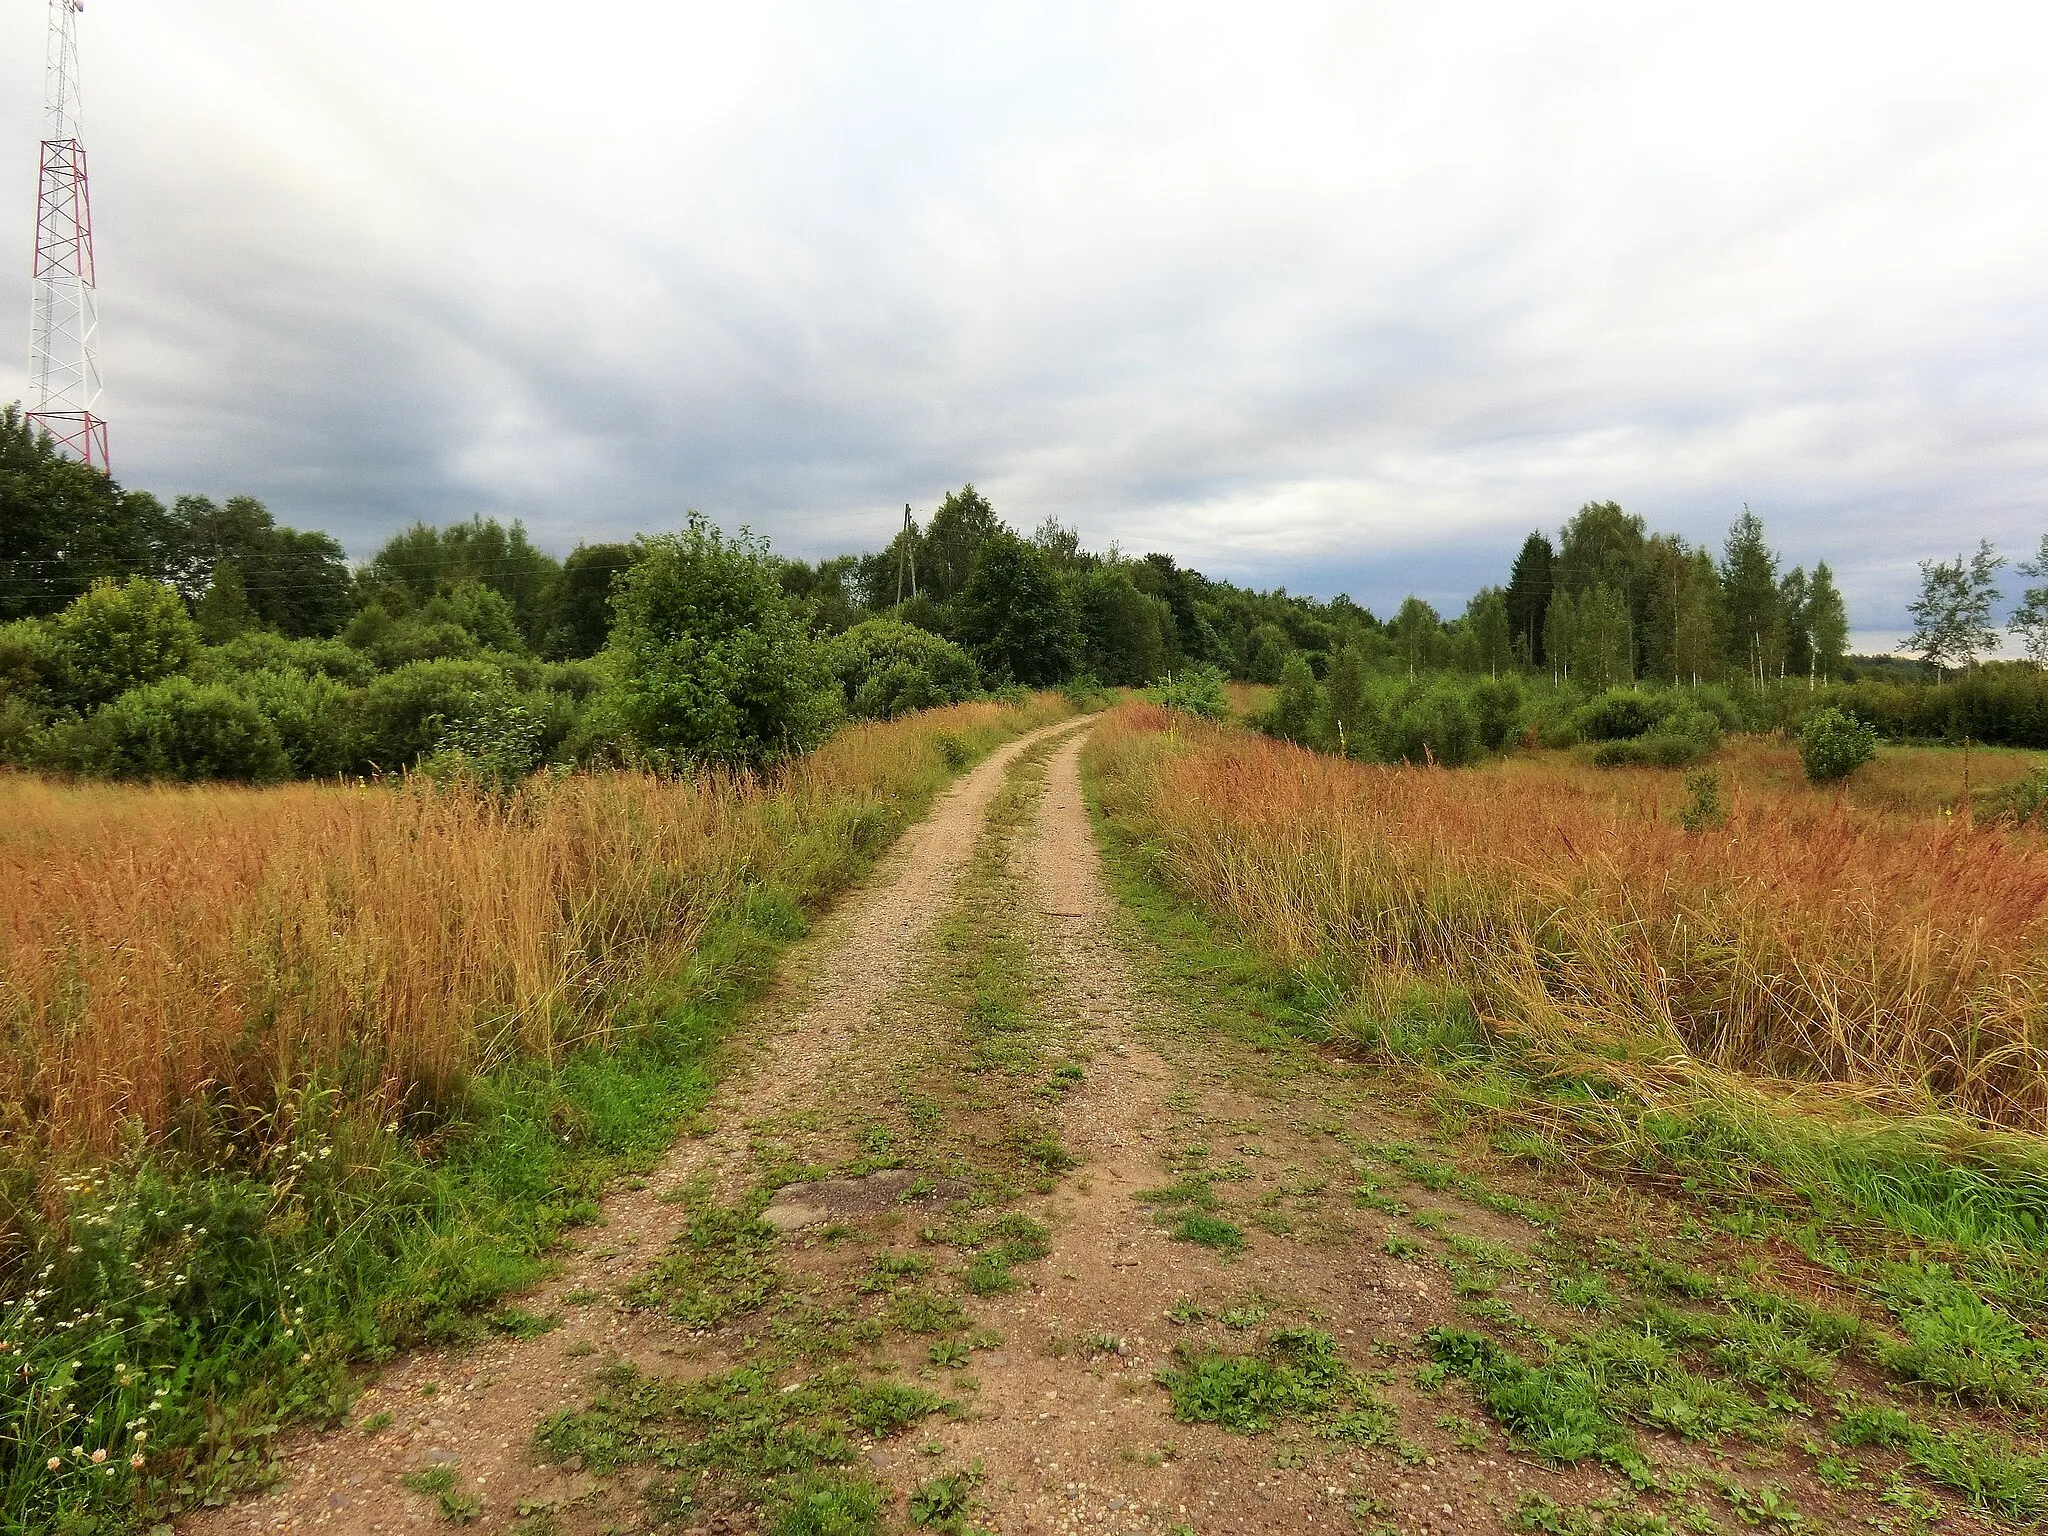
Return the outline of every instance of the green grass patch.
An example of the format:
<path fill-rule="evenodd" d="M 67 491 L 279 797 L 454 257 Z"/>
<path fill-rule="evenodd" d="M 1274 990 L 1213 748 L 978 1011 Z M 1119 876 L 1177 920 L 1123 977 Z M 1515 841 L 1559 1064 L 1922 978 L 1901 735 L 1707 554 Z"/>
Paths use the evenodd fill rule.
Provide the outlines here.
<path fill-rule="evenodd" d="M 1178 1422 L 1214 1423 L 1244 1435 L 1262 1433 L 1283 1417 L 1310 1415 L 1332 1410 L 1359 1393 L 1358 1379 L 1342 1359 L 1331 1336 L 1311 1329 L 1276 1332 L 1261 1353 L 1241 1355 L 1177 1351 L 1177 1365 L 1161 1373 L 1160 1382 L 1167 1390 Z"/>
<path fill-rule="evenodd" d="M 1452 1374 L 1465 1378 L 1484 1407 L 1523 1446 L 1550 1461 L 1567 1464 L 1595 1458 L 1637 1475 L 1649 1471 L 1628 1429 L 1609 1412 L 1594 1374 L 1569 1361 L 1556 1368 L 1530 1366 L 1484 1335 L 1436 1329 L 1424 1337 L 1433 1357 Z"/>
<path fill-rule="evenodd" d="M 1012 1265 L 1033 1262 L 1043 1258 L 1051 1251 L 1051 1233 L 1047 1226 L 1022 1213 L 1006 1212 L 992 1217 L 929 1224 L 920 1230 L 920 1238 L 924 1242 L 991 1254 Z"/>
<path fill-rule="evenodd" d="M 1233 1221 L 1214 1213 L 1223 1209 L 1210 1187 L 1210 1175 L 1191 1172 L 1173 1184 L 1138 1192 L 1136 1201 L 1153 1208 L 1155 1218 L 1175 1240 L 1195 1243 L 1231 1257 L 1245 1248 L 1244 1230 Z"/>
<path fill-rule="evenodd" d="M 907 1281 L 919 1279 L 928 1274 L 932 1267 L 929 1260 L 919 1255 L 889 1251 L 875 1255 L 868 1273 L 855 1283 L 856 1292 L 862 1294 L 891 1294 Z"/>
<path fill-rule="evenodd" d="M 1887 1266 L 1877 1288 L 1904 1338 L 1873 1341 L 1871 1353 L 1887 1369 L 1909 1381 L 1985 1404 L 2034 1409 L 2048 1406 L 2048 1347 L 2035 1340 L 2019 1322 L 1960 1280 L 1946 1264 L 1924 1263 Z"/>
<path fill-rule="evenodd" d="M 1837 1443 L 1851 1447 L 1874 1446 L 1902 1448 L 1911 1464 L 1936 1484 L 1960 1493 L 1973 1505 L 2016 1520 L 2037 1521 L 2048 1516 L 2048 1456 L 2020 1445 L 2009 1437 L 1970 1427 L 1940 1429 L 1927 1427 L 1893 1405 L 1863 1401 L 1844 1401 L 1832 1430 Z"/>
<path fill-rule="evenodd" d="M 1134 1198 L 1141 1204 L 1161 1208 L 1190 1208 L 1207 1211 L 1217 1209 L 1219 1204 L 1210 1186 L 1211 1180 L 1209 1175 L 1191 1174 L 1170 1185 L 1140 1191 Z"/>
<path fill-rule="evenodd" d="M 984 1477 L 977 1466 L 925 1480 L 913 1491 L 908 1502 L 908 1517 L 913 1527 L 954 1536 L 962 1536 L 969 1530 L 968 1521 L 976 1506 L 976 1491 Z"/>
<path fill-rule="evenodd" d="M 1172 1239 L 1198 1245 L 1227 1256 L 1235 1256 L 1245 1249 L 1244 1231 L 1232 1221 L 1201 1212 L 1187 1212 L 1175 1220 L 1169 1230 Z"/>
<path fill-rule="evenodd" d="M 627 1368 L 615 1374 L 604 1394 L 583 1411 L 555 1414 L 536 1431 L 537 1453 L 557 1463 L 574 1459 L 603 1476 L 633 1465 L 653 1465 L 674 1476 L 673 1484 L 649 1492 L 678 1517 L 706 1498 L 759 1509 L 770 1530 L 873 1531 L 887 1495 L 855 1472 L 861 1438 L 891 1439 L 947 1406 L 938 1396 L 918 1388 L 834 1367 L 802 1380 L 784 1383 L 760 1369 L 745 1368 L 695 1382 L 654 1380 Z M 835 1524 L 865 1511 L 866 1524 Z M 694 1473 L 710 1474 L 701 1485 Z"/>
<path fill-rule="evenodd" d="M 964 1289 L 977 1296 L 989 1296 L 1007 1294 L 1016 1288 L 1017 1280 L 1007 1259 L 999 1252 L 984 1252 L 975 1256 L 960 1274 L 960 1281 Z"/>
<path fill-rule="evenodd" d="M 400 1480 L 409 1491 L 433 1499 L 438 1515 L 446 1522 L 465 1525 L 475 1520 L 482 1512 L 483 1501 L 480 1495 L 458 1488 L 456 1469 L 445 1465 L 437 1465 L 407 1474 Z"/>
<path fill-rule="evenodd" d="M 883 1530 L 883 1514 L 889 1503 L 889 1492 L 868 1477 L 857 1473 L 808 1471 L 789 1479 L 776 1491 L 774 1512 L 768 1529 L 771 1536 L 870 1536 Z"/>
<path fill-rule="evenodd" d="M 1332 1337 L 1319 1329 L 1299 1328 L 1274 1332 L 1259 1352 L 1244 1354 L 1176 1349 L 1175 1364 L 1157 1377 L 1167 1391 L 1176 1421 L 1213 1424 L 1239 1434 L 1258 1435 L 1288 1420 L 1303 1420 L 1318 1437 L 1346 1443 L 1387 1447 L 1405 1461 L 1420 1463 L 1426 1453 L 1397 1435 L 1397 1410 L 1374 1396 L 1367 1381 L 1345 1363 Z"/>
<path fill-rule="evenodd" d="M 705 1204 L 693 1210 L 690 1220 L 649 1274 L 626 1293 L 629 1300 L 693 1327 L 712 1327 L 759 1310 L 781 1289 L 781 1276 L 772 1255 L 777 1232 L 752 1214 Z"/>
<path fill-rule="evenodd" d="M 887 1320 L 891 1326 L 908 1333 L 926 1335 L 949 1332 L 964 1326 L 969 1318 L 957 1300 L 919 1287 L 899 1295 L 888 1309 Z"/>

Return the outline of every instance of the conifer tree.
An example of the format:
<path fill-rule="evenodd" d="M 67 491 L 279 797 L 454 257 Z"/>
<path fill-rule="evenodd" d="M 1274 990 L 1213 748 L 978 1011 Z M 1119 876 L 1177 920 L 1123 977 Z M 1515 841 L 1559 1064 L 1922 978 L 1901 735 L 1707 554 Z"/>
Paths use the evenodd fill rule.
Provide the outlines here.
<path fill-rule="evenodd" d="M 1783 647 L 1783 617 L 1775 553 L 1765 544 L 1763 524 L 1747 506 L 1728 533 L 1721 570 L 1727 625 L 1729 667 L 1760 685 L 1778 669 Z"/>
<path fill-rule="evenodd" d="M 1528 535 L 1514 561 L 1504 599 L 1514 642 L 1520 646 L 1531 668 L 1540 668 L 1545 662 L 1544 637 L 1547 613 L 1553 590 L 1553 548 L 1548 538 L 1539 531 Z"/>

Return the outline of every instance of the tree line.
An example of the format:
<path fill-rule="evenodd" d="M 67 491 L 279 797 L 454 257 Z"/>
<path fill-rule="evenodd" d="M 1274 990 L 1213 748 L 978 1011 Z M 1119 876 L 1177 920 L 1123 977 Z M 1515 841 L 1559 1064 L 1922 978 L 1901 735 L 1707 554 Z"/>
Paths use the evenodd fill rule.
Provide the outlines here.
<path fill-rule="evenodd" d="M 1586 504 L 1565 526 L 1555 544 L 1542 532 L 1531 533 L 1517 554 L 1505 589 L 1483 590 L 1468 608 L 1468 622 L 1487 636 L 1491 660 L 1508 654 L 1525 668 L 1579 681 L 1594 691 L 1646 679 L 1684 685 L 1743 680 L 1760 687 L 1787 676 L 1823 682 L 1839 674 L 1845 662 L 1849 627 L 1845 607 L 1827 562 L 1783 571 L 1758 518 L 1746 508 L 1728 533 L 1719 558 L 1676 535 L 1655 533 L 1612 501 Z"/>
<path fill-rule="evenodd" d="M 1615 689 L 1675 685 L 1723 692 L 1658 717 L 1690 742 L 1769 709 L 1751 701 L 1778 688 L 1884 672 L 1845 656 L 1849 622 L 1828 564 L 1787 569 L 1746 508 L 1717 552 L 1656 531 L 1612 502 L 1587 503 L 1553 536 L 1532 532 L 1498 585 L 1482 587 L 1453 619 L 1412 595 L 1384 620 L 1345 595 L 1323 600 L 1214 580 L 1162 553 L 1094 552 L 1057 520 L 1020 533 L 969 483 L 879 547 L 814 562 L 781 558 L 745 533 L 729 539 L 696 517 L 682 533 L 580 545 L 562 560 L 536 547 L 519 524 L 480 517 L 440 527 L 416 523 L 352 566 L 332 536 L 284 527 L 254 498 L 183 496 L 166 505 L 61 458 L 11 410 L 0 412 L 0 760 L 87 771 L 266 777 L 410 768 L 442 751 L 521 767 L 607 758 L 768 762 L 849 716 L 878 718 L 995 689 L 1214 677 L 1278 683 L 1304 740 L 1313 715 L 1337 740 L 1377 739 L 1381 754 L 1457 757 L 1459 738 L 1482 750 L 1532 726 L 1523 705 L 1420 686 L 1437 677 L 1542 684 L 1545 740 L 1571 736 L 1572 710 Z M 1986 546 L 1975 559 L 1927 564 L 1923 655 L 1945 669 L 1980 654 L 1999 562 Z M 2048 587 L 2025 594 L 2019 615 L 2048 657 Z M 1929 709 L 1884 696 L 1894 719 L 1924 720 Z"/>

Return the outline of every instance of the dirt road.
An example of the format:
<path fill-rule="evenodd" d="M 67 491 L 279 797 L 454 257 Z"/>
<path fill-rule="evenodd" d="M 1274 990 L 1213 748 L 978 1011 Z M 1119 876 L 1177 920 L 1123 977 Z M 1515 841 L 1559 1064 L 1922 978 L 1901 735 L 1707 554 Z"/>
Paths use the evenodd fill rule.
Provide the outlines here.
<path fill-rule="evenodd" d="M 504 1529 L 522 1503 L 540 1508 L 561 1494 L 564 1479 L 529 1456 L 530 1437 L 545 1415 L 586 1401 L 594 1361 L 623 1358 L 658 1361 L 676 1352 L 679 1331 L 649 1311 L 626 1311 L 582 1298 L 610 1297 L 682 1230 L 688 1207 L 668 1198 L 710 1170 L 745 1160 L 744 1126 L 768 1104 L 804 1096 L 831 1050 L 861 1036 L 881 1001 L 905 981 L 976 845 L 990 803 L 1019 757 L 1047 738 L 1075 729 L 1067 721 L 1008 743 L 961 779 L 901 841 L 861 891 L 821 925 L 794 956 L 758 1053 L 736 1073 L 716 1108 L 725 1128 L 709 1139 L 682 1141 L 640 1188 L 619 1188 L 604 1201 L 602 1220 L 567 1255 L 558 1278 L 520 1301 L 528 1309 L 561 1317 L 562 1326 L 538 1339 L 408 1355 L 376 1375 L 353 1408 L 353 1425 L 391 1420 L 387 1428 L 298 1437 L 285 1449 L 286 1481 L 264 1496 L 183 1519 L 178 1528 L 195 1536 L 256 1529 L 319 1529 L 343 1533 L 441 1529 L 445 1522 L 435 1499 L 411 1492 L 401 1479 L 424 1469 L 447 1466 L 483 1494 L 483 1529 Z"/>
<path fill-rule="evenodd" d="M 1571 1505 L 1619 1486 L 1605 1471 L 1556 1471 L 1515 1453 L 1417 1352 L 1417 1335 L 1490 1298 L 1529 1328 L 1566 1323 L 1528 1255 L 1543 1230 L 1511 1200 L 1477 1199 L 1428 1159 L 1427 1138 L 1380 1107 L 1356 1066 L 1214 1025 L 1191 988 L 1156 965 L 1111 894 L 1081 794 L 1082 722 L 1018 741 L 966 777 L 861 893 L 805 943 L 758 1049 L 713 1101 L 711 1134 L 681 1143 L 642 1189 L 617 1191 L 552 1283 L 521 1303 L 561 1324 L 538 1338 L 404 1358 L 370 1382 L 345 1429 L 295 1442 L 275 1492 L 184 1522 L 184 1531 L 426 1532 L 454 1521 L 532 1536 L 656 1529 L 683 1531 L 925 1529 L 1011 1532 L 1495 1531 L 1531 1491 Z"/>

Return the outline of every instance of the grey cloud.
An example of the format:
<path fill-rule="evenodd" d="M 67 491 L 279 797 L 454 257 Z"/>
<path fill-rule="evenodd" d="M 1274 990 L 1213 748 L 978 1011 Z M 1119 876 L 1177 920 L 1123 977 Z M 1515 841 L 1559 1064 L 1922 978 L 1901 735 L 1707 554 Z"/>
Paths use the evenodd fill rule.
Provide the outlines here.
<path fill-rule="evenodd" d="M 618 5 L 603 14 L 468 0 L 299 10 L 238 0 L 96 0 L 85 22 L 88 123 L 107 247 L 107 347 L 119 469 L 130 484 L 264 494 L 287 519 L 332 527 L 359 554 L 409 519 L 516 514 L 552 546 L 672 523 L 691 505 L 809 555 L 880 542 L 898 509 L 972 477 L 1021 525 L 1059 515 L 1096 543 L 1161 548 L 1214 573 L 1391 605 L 1411 587 L 1448 608 L 1501 574 L 1521 534 L 1605 497 L 1710 544 L 1748 501 L 1792 562 L 1834 561 L 1861 627 L 1898 623 L 1920 558 L 1989 537 L 2018 552 L 2044 524 L 2048 215 L 2032 185 L 2048 138 L 2038 16 L 1938 26 L 1908 9 L 1864 8 L 1853 29 L 1756 6 L 1679 19 L 1587 2 L 1544 15 L 1501 4 L 1385 17 L 1348 7 L 1052 6 L 1023 11 Z M 1 22 L 0 128 L 32 135 L 34 26 Z M 27 180 L 9 164 L 0 191 L 27 209 Z"/>

